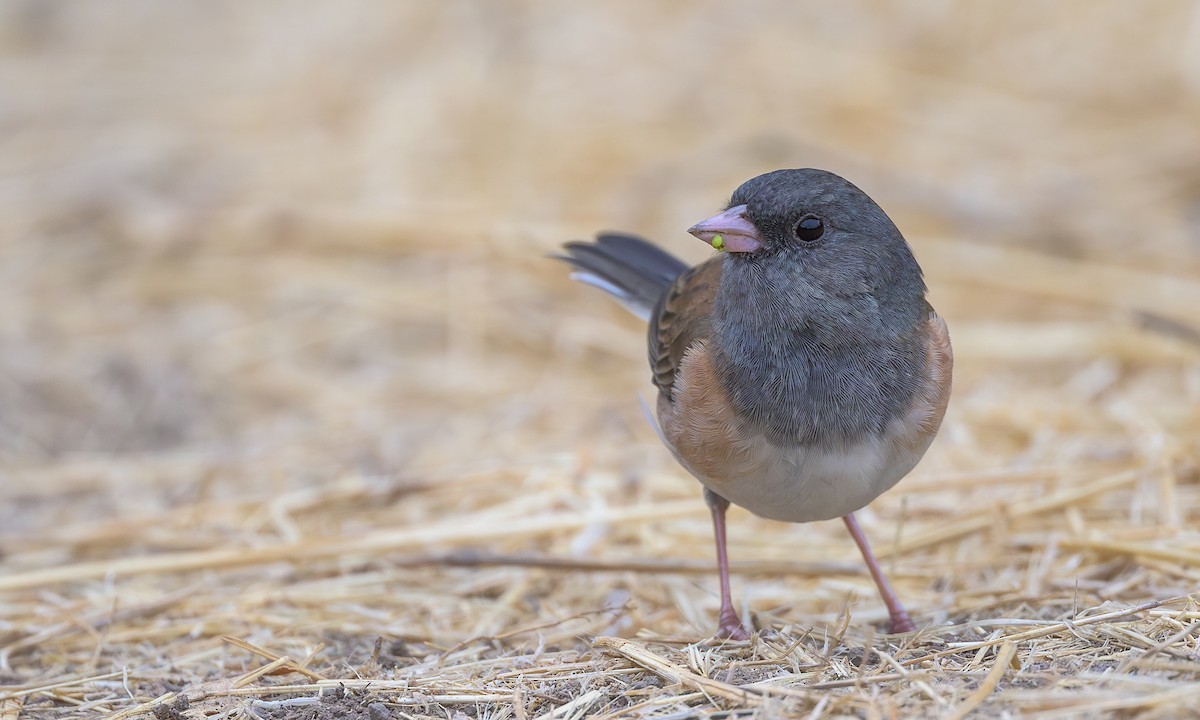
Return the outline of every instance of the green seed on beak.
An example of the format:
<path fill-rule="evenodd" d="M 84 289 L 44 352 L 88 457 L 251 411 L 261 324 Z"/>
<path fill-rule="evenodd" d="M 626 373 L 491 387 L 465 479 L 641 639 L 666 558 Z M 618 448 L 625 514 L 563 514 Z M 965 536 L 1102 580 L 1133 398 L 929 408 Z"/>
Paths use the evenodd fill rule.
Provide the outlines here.
<path fill-rule="evenodd" d="M 712 247 L 719 251 L 723 251 L 725 247 L 725 242 L 723 236 L 719 234 L 717 234 L 712 237 L 711 243 Z"/>

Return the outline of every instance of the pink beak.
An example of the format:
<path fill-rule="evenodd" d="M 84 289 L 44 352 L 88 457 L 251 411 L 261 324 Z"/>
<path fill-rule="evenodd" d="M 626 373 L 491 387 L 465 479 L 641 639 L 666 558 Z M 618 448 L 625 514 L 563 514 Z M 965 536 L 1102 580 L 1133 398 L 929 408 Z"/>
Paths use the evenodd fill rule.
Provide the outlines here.
<path fill-rule="evenodd" d="M 689 228 L 688 232 L 720 251 L 751 253 L 763 248 L 763 239 L 757 228 L 745 216 L 747 205 L 737 205 L 730 208 Z"/>

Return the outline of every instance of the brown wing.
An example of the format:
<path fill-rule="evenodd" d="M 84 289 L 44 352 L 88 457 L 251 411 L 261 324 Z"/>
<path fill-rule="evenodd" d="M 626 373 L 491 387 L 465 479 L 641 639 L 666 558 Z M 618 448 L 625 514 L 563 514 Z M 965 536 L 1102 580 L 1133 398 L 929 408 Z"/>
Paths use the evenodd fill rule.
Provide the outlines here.
<path fill-rule="evenodd" d="M 928 380 L 925 390 L 914 402 L 914 411 L 918 413 L 921 429 L 931 435 L 937 432 L 947 408 L 952 386 L 953 362 L 953 352 L 947 326 L 944 320 L 930 307 L 929 318 L 924 330 L 927 338 L 928 368 Z"/>
<path fill-rule="evenodd" d="M 698 340 L 707 340 L 711 334 L 711 310 L 719 286 L 724 257 L 718 255 L 680 275 L 660 301 L 651 315 L 649 329 L 649 357 L 655 385 L 667 398 L 671 397 L 677 371 L 686 351 Z"/>

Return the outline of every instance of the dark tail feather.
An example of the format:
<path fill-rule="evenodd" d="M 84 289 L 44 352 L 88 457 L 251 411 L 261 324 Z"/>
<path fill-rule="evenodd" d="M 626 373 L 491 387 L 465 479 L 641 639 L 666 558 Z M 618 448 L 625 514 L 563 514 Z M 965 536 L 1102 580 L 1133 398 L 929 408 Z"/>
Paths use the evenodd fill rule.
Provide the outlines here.
<path fill-rule="evenodd" d="M 597 236 L 594 242 L 574 241 L 563 244 L 567 254 L 553 256 L 573 266 L 572 278 L 601 289 L 610 294 L 636 315 L 646 320 L 661 297 L 675 280 L 688 267 L 685 263 L 643 239 L 629 235 L 606 233 Z"/>

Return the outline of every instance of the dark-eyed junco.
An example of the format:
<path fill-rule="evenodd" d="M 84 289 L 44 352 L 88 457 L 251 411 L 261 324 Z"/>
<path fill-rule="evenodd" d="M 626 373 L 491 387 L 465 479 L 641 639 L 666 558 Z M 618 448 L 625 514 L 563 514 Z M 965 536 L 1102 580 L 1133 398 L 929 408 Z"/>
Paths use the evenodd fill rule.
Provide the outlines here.
<path fill-rule="evenodd" d="M 841 177 L 820 169 L 779 170 L 750 179 L 735 191 L 726 210 L 689 228 L 691 234 L 724 252 L 693 268 L 637 237 L 603 233 L 593 242 L 567 242 L 565 260 L 575 268 L 572 277 L 603 289 L 649 322 L 649 357 L 658 394 L 657 413 L 663 439 L 681 464 L 704 485 L 713 520 L 721 585 L 720 636 L 738 639 L 748 636 L 730 601 L 724 515 L 730 501 L 766 518 L 800 523 L 842 517 L 859 547 L 890 613 L 890 632 L 909 632 L 915 627 L 879 567 L 853 514 L 904 477 L 924 454 L 942 422 L 951 390 L 952 352 L 946 325 L 927 302 L 922 272 L 901 232 L 870 197 Z"/>

